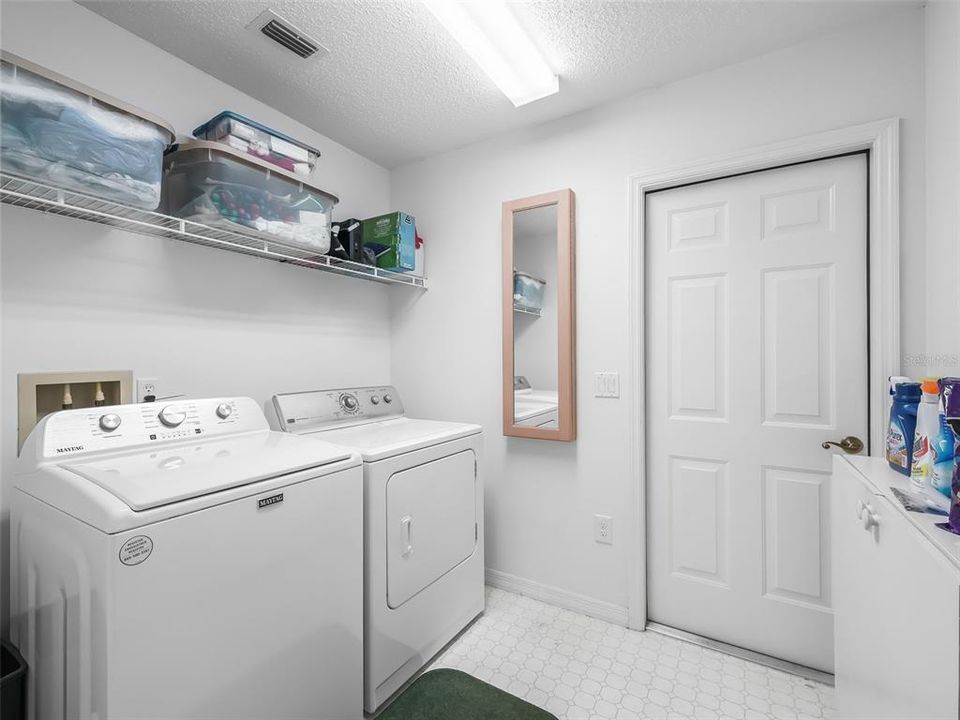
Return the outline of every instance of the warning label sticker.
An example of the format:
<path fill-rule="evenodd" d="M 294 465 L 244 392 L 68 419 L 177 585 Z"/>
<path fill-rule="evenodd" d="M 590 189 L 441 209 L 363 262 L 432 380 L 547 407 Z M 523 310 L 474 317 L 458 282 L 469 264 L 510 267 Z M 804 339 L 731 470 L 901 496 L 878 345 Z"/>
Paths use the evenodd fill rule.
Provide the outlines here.
<path fill-rule="evenodd" d="M 153 548 L 153 540 L 149 537 L 144 535 L 140 535 L 128 539 L 121 547 L 119 553 L 119 559 L 124 565 L 131 566 L 137 565 L 145 561 L 151 555 Z"/>

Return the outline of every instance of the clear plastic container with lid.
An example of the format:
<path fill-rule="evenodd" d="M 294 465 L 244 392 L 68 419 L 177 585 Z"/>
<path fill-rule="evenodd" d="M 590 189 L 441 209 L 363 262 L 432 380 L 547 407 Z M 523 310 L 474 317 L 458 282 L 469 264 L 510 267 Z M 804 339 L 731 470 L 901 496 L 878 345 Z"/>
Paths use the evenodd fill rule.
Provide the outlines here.
<path fill-rule="evenodd" d="M 237 113 L 224 111 L 194 130 L 193 135 L 198 139 L 219 142 L 243 153 L 249 154 L 303 177 L 308 177 L 320 155 L 319 150 Z"/>
<path fill-rule="evenodd" d="M 196 141 L 172 147 L 164 159 L 164 207 L 169 214 L 209 226 L 232 230 L 260 231 L 278 242 L 324 254 L 330 249 L 331 213 L 338 201 L 338 197 L 306 183 L 294 174 L 221 144 L 203 141 Z"/>
<path fill-rule="evenodd" d="M 544 293 L 546 282 L 527 273 L 514 270 L 514 305 L 516 309 L 534 312 L 542 312 L 544 300 Z"/>
<path fill-rule="evenodd" d="M 163 152 L 175 137 L 173 129 L 162 120 L 21 58 L 4 52 L 0 54 L 0 168 L 6 173 L 48 185 L 147 210 L 154 210 L 160 204 Z"/>

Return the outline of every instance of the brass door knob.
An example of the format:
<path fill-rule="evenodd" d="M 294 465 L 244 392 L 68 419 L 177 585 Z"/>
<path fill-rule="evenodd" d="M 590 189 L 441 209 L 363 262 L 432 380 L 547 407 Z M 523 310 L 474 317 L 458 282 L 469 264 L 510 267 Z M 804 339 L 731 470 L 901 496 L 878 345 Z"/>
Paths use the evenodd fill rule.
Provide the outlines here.
<path fill-rule="evenodd" d="M 838 447 L 846 453 L 851 454 L 857 454 L 863 451 L 864 445 L 862 440 L 855 436 L 848 436 L 843 438 L 840 442 L 830 441 L 822 443 L 823 449 L 830 449 L 830 445 Z"/>

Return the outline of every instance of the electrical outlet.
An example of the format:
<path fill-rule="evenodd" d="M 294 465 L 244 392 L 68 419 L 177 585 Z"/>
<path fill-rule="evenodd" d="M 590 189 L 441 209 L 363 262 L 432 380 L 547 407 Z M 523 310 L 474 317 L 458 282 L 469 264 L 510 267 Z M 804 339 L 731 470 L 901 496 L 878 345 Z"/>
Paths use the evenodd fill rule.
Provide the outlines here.
<path fill-rule="evenodd" d="M 138 378 L 136 383 L 137 393 L 136 402 L 145 402 L 145 398 L 149 396 L 157 397 L 159 393 L 158 392 L 159 382 L 157 378 Z"/>
<path fill-rule="evenodd" d="M 613 520 L 612 516 L 600 514 L 594 515 L 594 538 L 597 543 L 609 544 L 613 545 Z"/>
<path fill-rule="evenodd" d="M 597 372 L 595 375 L 595 397 L 610 398 L 619 398 L 620 394 L 619 381 L 619 372 Z"/>

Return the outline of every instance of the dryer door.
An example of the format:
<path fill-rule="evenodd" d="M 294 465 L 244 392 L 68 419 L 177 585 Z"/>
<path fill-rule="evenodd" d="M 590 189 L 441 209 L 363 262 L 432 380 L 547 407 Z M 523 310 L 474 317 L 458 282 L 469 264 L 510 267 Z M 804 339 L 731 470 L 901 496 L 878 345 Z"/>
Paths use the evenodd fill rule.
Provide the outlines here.
<path fill-rule="evenodd" d="M 392 609 L 397 608 L 470 556 L 474 552 L 477 542 L 477 499 L 475 454 L 471 449 L 392 474 L 386 485 L 387 533 L 387 604 Z"/>

